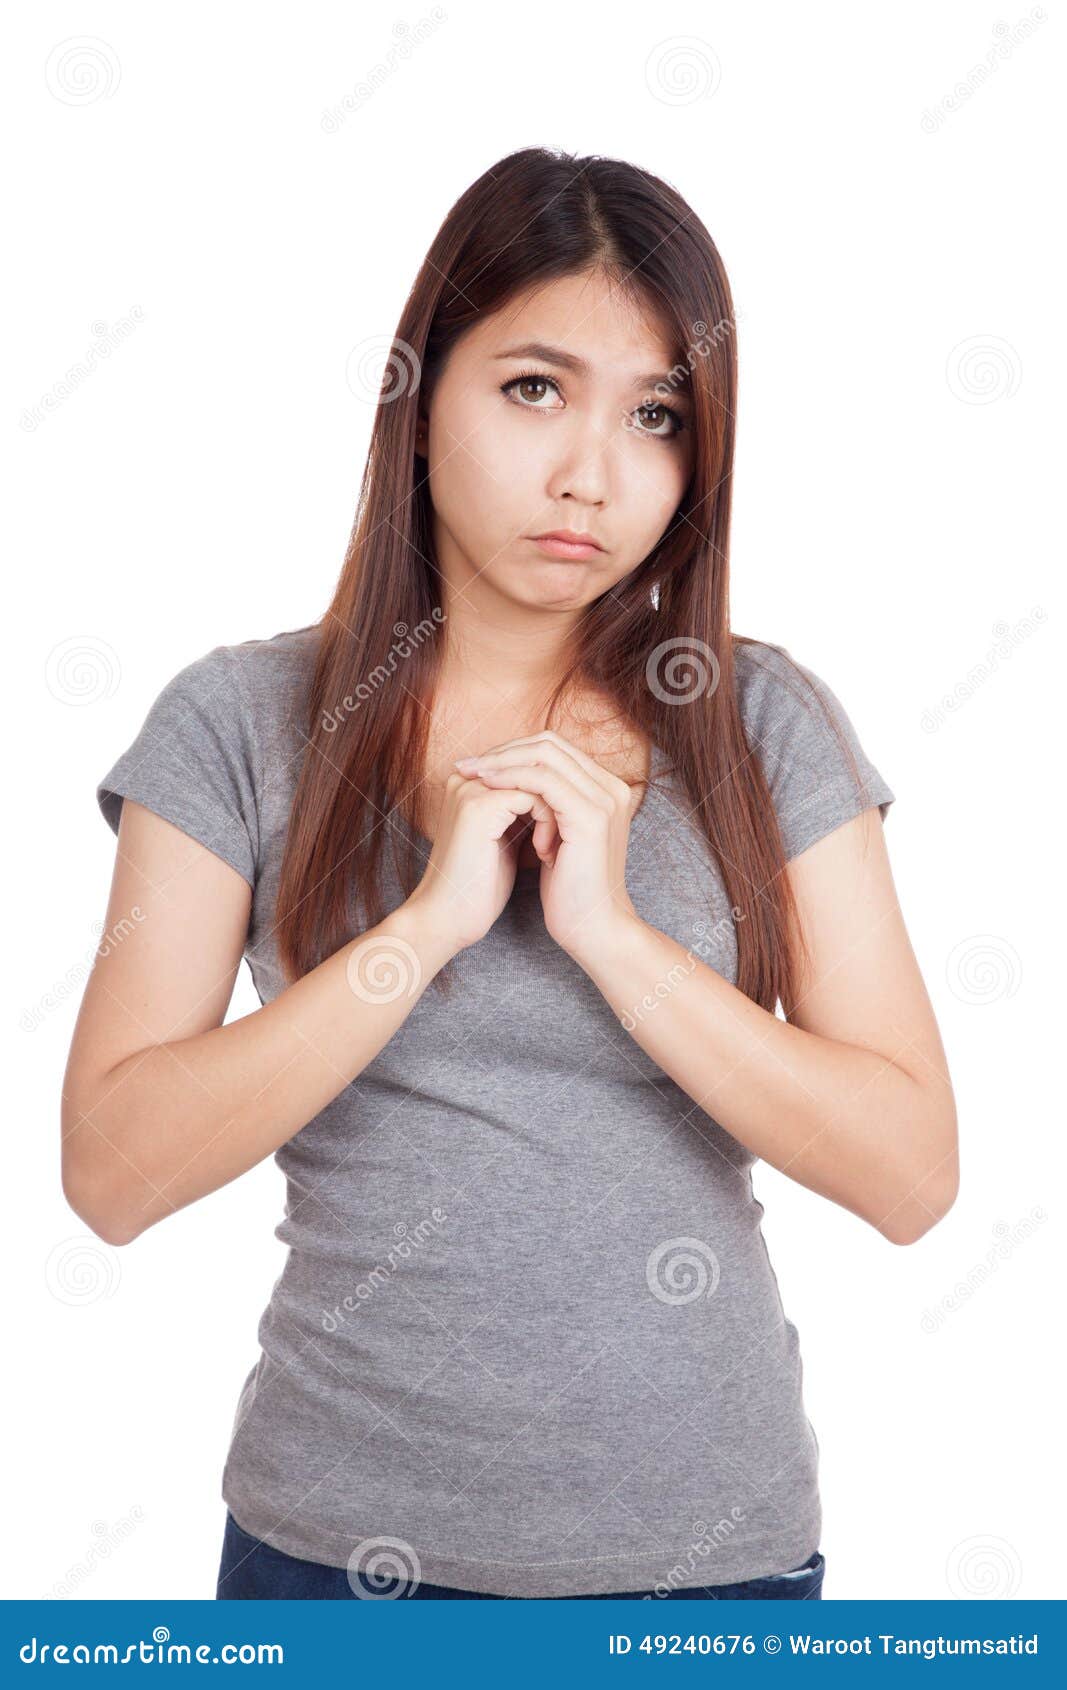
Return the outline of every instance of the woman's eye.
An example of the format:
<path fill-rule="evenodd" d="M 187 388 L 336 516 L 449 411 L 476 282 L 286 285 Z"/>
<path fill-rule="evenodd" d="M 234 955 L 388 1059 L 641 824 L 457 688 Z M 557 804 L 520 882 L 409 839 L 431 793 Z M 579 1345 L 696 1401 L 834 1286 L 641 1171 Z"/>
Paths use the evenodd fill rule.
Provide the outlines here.
<path fill-rule="evenodd" d="M 559 393 L 558 385 L 549 377 L 535 375 L 521 375 L 502 384 L 500 389 L 501 393 L 510 396 L 513 389 L 522 394 L 517 402 L 528 408 L 548 408 L 536 402 L 545 397 L 545 390 L 552 389 Z M 542 390 L 530 393 L 529 389 Z"/>
<path fill-rule="evenodd" d="M 541 404 L 551 390 L 561 397 L 559 385 L 554 379 L 545 375 L 528 372 L 519 375 L 501 384 L 499 392 L 510 399 L 514 393 L 514 401 L 524 408 L 546 410 L 560 407 Z M 631 417 L 649 417 L 653 419 L 652 426 L 646 426 L 645 421 L 629 423 L 632 432 L 663 440 L 670 440 L 682 432 L 686 425 L 680 413 L 674 408 L 663 403 L 639 406 Z"/>
<path fill-rule="evenodd" d="M 679 414 L 670 407 L 663 404 L 640 406 L 636 414 L 655 417 L 658 412 L 660 421 L 665 421 L 670 425 L 664 433 L 659 426 L 643 427 L 637 431 L 658 435 L 662 432 L 664 438 L 669 438 L 674 435 L 681 432 L 683 425 Z"/>

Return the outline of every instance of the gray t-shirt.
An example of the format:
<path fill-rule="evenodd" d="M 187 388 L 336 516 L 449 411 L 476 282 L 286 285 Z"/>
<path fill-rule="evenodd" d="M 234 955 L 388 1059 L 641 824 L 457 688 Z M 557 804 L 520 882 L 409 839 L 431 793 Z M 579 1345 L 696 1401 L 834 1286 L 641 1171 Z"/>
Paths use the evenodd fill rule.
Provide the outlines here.
<path fill-rule="evenodd" d="M 375 1060 L 275 1155 L 287 1181 L 287 1211 L 275 1230 L 289 1254 L 257 1329 L 261 1351 L 241 1391 L 220 1489 L 244 1530 L 295 1557 L 345 1567 L 356 1550 L 391 1539 L 394 1571 L 474 1591 L 536 1598 L 722 1584 L 791 1570 L 819 1548 L 818 1444 L 803 1407 L 798 1331 L 784 1314 L 749 1173 L 756 1158 L 656 1066 L 583 971 L 545 932 L 536 868 L 520 872 L 511 900 L 486 937 L 459 954 L 448 999 L 431 984 Z M 237 868 L 255 891 L 245 955 L 263 1004 L 285 989 L 272 935 L 275 892 L 296 779 L 317 626 L 209 650 L 165 684 L 137 736 L 96 789 L 103 815 L 117 832 L 123 794 L 165 817 Z M 764 764 L 789 858 L 874 803 L 885 815 L 894 795 L 866 756 L 836 696 L 806 668 L 850 739 L 864 784 L 859 790 L 831 727 L 775 649 L 762 643 L 738 650 L 738 694 L 750 743 Z M 713 859 L 668 771 L 663 789 L 650 785 L 631 827 L 626 884 L 636 912 L 735 984 L 736 950 L 728 900 Z M 390 909 L 402 901 L 386 849 Z"/>

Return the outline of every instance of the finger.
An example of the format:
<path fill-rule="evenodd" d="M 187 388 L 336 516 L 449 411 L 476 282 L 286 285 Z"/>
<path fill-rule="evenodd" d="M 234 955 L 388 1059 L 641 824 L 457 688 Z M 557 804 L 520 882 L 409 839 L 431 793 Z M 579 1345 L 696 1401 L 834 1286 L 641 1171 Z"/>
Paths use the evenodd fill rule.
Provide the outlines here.
<path fill-rule="evenodd" d="M 504 745 L 496 752 L 484 754 L 474 759 L 461 761 L 470 765 L 464 771 L 478 779 L 488 772 L 509 772 L 514 774 L 515 769 L 536 766 L 554 770 L 591 799 L 604 794 L 613 799 L 620 795 L 617 789 L 622 784 L 590 760 L 591 773 L 564 749 L 545 739 L 532 739 L 525 742 Z"/>
<path fill-rule="evenodd" d="M 610 796 L 594 782 L 588 782 L 588 792 L 554 769 L 541 764 L 503 766 L 499 771 L 485 771 L 477 778 L 497 792 L 505 792 L 511 803 L 511 790 L 515 789 L 517 796 L 525 793 L 545 801 L 554 812 L 561 838 L 566 839 L 569 831 L 587 821 L 592 809 L 607 818 L 612 808 Z"/>
<path fill-rule="evenodd" d="M 551 766 L 572 774 L 562 759 L 569 759 L 607 791 L 612 791 L 612 781 L 629 789 L 629 783 L 614 775 L 593 757 L 552 728 L 544 728 L 538 733 L 524 733 L 515 739 L 507 740 L 476 757 L 475 762 L 485 759 L 497 760 L 505 752 L 516 750 L 519 754 L 533 745 L 538 746 L 538 762 L 550 762 Z M 470 762 L 467 756 L 459 762 Z"/>
<path fill-rule="evenodd" d="M 554 812 L 550 811 L 548 818 L 535 822 L 531 837 L 533 847 L 539 858 L 549 862 L 553 861 L 560 842 L 560 838 Z"/>
<path fill-rule="evenodd" d="M 558 833 L 554 812 L 546 804 L 542 818 L 538 818 L 532 809 L 527 816 L 515 818 L 515 826 L 511 841 L 519 844 L 528 840 L 541 855 L 546 849 L 550 852 Z"/>
<path fill-rule="evenodd" d="M 536 853 L 543 860 L 553 857 L 559 837 L 554 813 L 549 806 L 545 806 L 543 817 L 537 818 L 532 808 L 528 816 L 513 818 L 515 828 L 510 842 L 520 846 L 525 839 L 529 839 Z"/>
<path fill-rule="evenodd" d="M 493 837 L 501 843 L 514 843 L 525 829 L 517 829 L 507 841 L 505 837 L 517 819 L 531 818 L 535 824 L 545 822 L 554 824 L 555 820 L 552 810 L 543 797 L 528 788 L 523 789 L 484 785 L 479 781 L 470 784 L 481 786 L 480 802 L 484 802 L 494 817 Z"/>

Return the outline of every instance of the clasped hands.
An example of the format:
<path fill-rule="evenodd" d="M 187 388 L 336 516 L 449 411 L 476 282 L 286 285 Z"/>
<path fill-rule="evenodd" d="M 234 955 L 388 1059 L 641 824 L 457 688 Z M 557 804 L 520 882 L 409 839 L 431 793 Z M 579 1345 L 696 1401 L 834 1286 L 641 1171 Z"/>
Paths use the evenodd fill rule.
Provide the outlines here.
<path fill-rule="evenodd" d="M 496 790 L 518 789 L 533 799 L 514 815 L 526 812 L 533 816 L 532 844 L 541 862 L 540 893 L 546 930 L 561 947 L 578 959 L 595 953 L 602 944 L 615 941 L 627 923 L 637 919 L 625 885 L 625 860 L 630 824 L 637 805 L 631 787 L 553 730 L 545 730 L 532 735 L 508 740 L 477 756 L 457 759 L 454 767 L 463 776 Z M 519 845 L 512 844 L 516 864 Z"/>

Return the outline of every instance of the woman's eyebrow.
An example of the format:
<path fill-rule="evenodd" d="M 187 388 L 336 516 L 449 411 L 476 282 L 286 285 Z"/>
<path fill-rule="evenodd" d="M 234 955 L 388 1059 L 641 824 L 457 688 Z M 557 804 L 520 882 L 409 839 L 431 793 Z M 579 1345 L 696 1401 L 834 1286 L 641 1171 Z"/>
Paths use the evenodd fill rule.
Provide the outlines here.
<path fill-rule="evenodd" d="M 591 373 L 591 367 L 587 361 L 563 348 L 540 342 L 532 341 L 493 355 L 495 360 L 530 358 L 554 364 L 583 378 Z M 654 388 L 661 384 L 672 385 L 683 394 L 687 394 L 687 384 L 684 379 L 679 383 L 676 373 L 665 371 L 635 377 L 631 385 L 634 390 Z"/>

